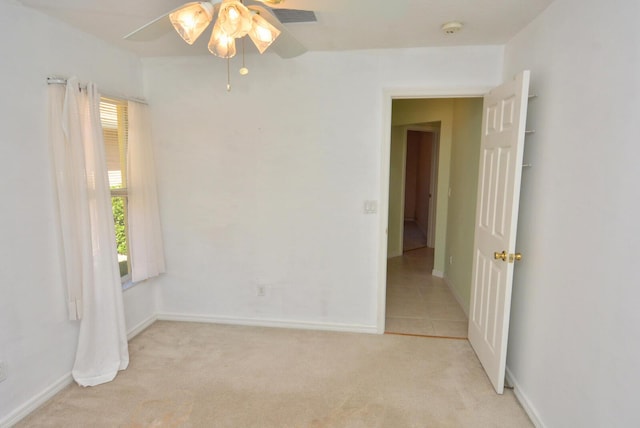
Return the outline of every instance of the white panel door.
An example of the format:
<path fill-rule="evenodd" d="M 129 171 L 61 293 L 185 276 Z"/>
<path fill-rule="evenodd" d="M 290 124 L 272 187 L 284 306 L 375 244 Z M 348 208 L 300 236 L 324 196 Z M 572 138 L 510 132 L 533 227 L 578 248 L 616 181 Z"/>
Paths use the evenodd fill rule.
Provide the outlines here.
<path fill-rule="evenodd" d="M 489 92 L 484 98 L 481 147 L 476 216 L 471 298 L 469 320 L 469 340 L 497 392 L 503 393 L 514 262 L 516 258 L 515 245 L 524 143 L 530 71 L 524 71 L 509 82 Z"/>

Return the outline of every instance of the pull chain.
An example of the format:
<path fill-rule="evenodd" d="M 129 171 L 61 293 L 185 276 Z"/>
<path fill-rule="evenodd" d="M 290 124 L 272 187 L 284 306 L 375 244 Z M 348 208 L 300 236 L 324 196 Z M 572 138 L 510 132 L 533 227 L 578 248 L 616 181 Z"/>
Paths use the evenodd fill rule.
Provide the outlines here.
<path fill-rule="evenodd" d="M 245 65 L 245 42 L 246 36 L 242 38 L 242 67 L 239 71 L 240 74 L 244 76 L 245 75 L 247 75 L 249 71 L 247 67 Z"/>
<path fill-rule="evenodd" d="M 228 55 L 227 58 L 227 92 L 230 92 L 231 88 L 230 75 L 230 59 Z"/>

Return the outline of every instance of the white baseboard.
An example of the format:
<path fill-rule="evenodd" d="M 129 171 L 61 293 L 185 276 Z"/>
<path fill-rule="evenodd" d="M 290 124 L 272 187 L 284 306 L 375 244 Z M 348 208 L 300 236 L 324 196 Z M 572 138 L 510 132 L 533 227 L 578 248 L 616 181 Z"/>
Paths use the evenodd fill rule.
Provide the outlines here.
<path fill-rule="evenodd" d="M 157 316 L 155 314 L 150 317 L 145 320 L 144 320 L 137 325 L 135 326 L 127 332 L 127 340 L 129 341 L 139 334 L 151 325 L 157 320 Z"/>
<path fill-rule="evenodd" d="M 350 324 L 327 323 L 283 320 L 244 318 L 227 317 L 223 316 L 199 315 L 168 313 L 162 313 L 157 315 L 157 320 L 170 321 L 213 323 L 221 324 L 240 325 L 262 327 L 270 327 L 300 329 L 363 333 L 378 334 L 377 326 Z"/>
<path fill-rule="evenodd" d="M 4 420 L 0 420 L 0 428 L 10 427 L 17 423 L 46 402 L 67 386 L 73 383 L 73 379 L 70 372 L 46 388 L 27 402 L 10 414 Z M 157 317 L 153 315 L 132 328 L 127 334 L 127 339 L 130 340 L 148 327 L 156 321 Z"/>
<path fill-rule="evenodd" d="M 60 378 L 34 397 L 8 415 L 4 420 L 0 420 L 0 428 L 10 427 L 19 422 L 63 389 L 72 383 L 73 379 L 71 373 L 69 373 Z"/>
<path fill-rule="evenodd" d="M 433 269 L 432 272 L 432 276 L 434 276 L 440 278 L 444 278 L 444 272 L 443 272 Z"/>
<path fill-rule="evenodd" d="M 545 428 L 545 425 L 539 415 L 535 408 L 524 392 L 522 390 L 518 382 L 511 372 L 507 366 L 505 379 L 507 384 L 513 387 L 514 394 L 525 411 L 531 420 L 535 427 L 540 428 Z"/>
<path fill-rule="evenodd" d="M 468 320 L 469 317 L 469 309 L 466 305 L 462 299 L 455 286 L 448 276 L 444 275 L 444 280 L 446 284 L 454 296 L 459 305 L 462 308 Z"/>

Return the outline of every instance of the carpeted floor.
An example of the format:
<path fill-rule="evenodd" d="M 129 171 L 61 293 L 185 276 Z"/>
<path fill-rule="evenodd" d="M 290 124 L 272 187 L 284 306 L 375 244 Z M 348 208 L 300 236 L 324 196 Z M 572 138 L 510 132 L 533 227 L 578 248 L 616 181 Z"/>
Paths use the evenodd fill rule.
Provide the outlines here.
<path fill-rule="evenodd" d="M 494 391 L 467 341 L 399 336 L 342 333 L 190 323 L 157 322 L 130 342 L 131 365 L 112 382 L 94 388 L 68 387 L 18 425 L 24 427 L 311 427 L 528 427 L 532 425 L 510 390 L 499 396 Z"/>

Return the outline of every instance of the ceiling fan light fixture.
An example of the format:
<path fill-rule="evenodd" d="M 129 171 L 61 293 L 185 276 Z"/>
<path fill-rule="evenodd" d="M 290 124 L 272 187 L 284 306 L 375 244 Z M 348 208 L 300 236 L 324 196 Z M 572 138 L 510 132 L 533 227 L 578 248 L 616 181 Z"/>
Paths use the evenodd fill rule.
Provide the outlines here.
<path fill-rule="evenodd" d="M 190 3 L 179 9 L 173 12 L 169 15 L 172 25 L 185 42 L 192 45 L 208 26 L 213 18 L 214 10 L 214 6 L 209 2 L 199 2 L 197 3 Z"/>
<path fill-rule="evenodd" d="M 224 32 L 218 22 L 215 23 L 208 46 L 209 51 L 214 55 L 223 58 L 233 58 L 236 54 L 235 39 Z"/>
<path fill-rule="evenodd" d="M 224 0 L 221 5 L 216 23 L 220 23 L 222 30 L 228 35 L 234 38 L 240 38 L 246 35 L 250 31 L 252 23 L 251 14 L 250 10 L 237 0 Z"/>
<path fill-rule="evenodd" d="M 248 34 L 251 39 L 261 54 L 272 44 L 281 33 L 282 32 L 256 13 L 252 17 L 252 27 Z"/>

